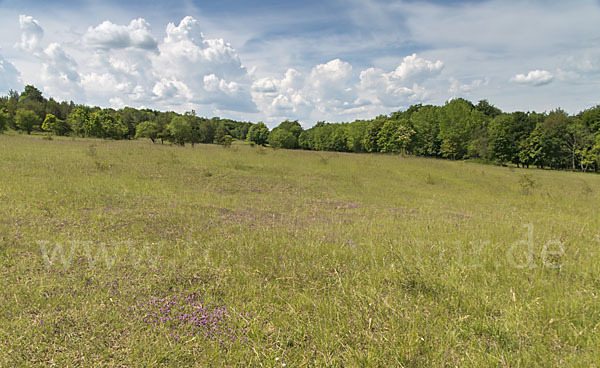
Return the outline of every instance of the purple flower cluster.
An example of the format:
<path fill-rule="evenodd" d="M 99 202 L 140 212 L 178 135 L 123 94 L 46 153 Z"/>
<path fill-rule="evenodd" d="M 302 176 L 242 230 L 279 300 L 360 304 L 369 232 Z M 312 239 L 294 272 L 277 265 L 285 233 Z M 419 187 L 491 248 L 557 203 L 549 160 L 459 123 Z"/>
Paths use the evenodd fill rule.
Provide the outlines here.
<path fill-rule="evenodd" d="M 197 336 L 204 339 L 215 341 L 223 346 L 237 342 L 247 342 L 247 321 L 243 315 L 236 316 L 230 312 L 228 308 L 224 306 L 214 308 L 210 308 L 202 303 L 197 295 L 193 294 L 185 295 L 180 294 L 163 298 L 154 297 L 129 308 L 130 312 L 134 313 L 145 323 L 154 327 L 165 326 L 171 331 L 170 337 L 177 341 L 182 341 L 182 337 L 188 337 Z"/>

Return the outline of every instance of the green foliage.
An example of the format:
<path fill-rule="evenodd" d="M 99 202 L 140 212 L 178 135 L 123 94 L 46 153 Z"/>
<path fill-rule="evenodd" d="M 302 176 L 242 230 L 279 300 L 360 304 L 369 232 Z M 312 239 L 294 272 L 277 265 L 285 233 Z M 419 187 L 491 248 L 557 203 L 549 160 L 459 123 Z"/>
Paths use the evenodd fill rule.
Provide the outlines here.
<path fill-rule="evenodd" d="M 15 117 L 16 125 L 19 129 L 26 131 L 28 135 L 37 127 L 39 127 L 40 123 L 40 119 L 36 113 L 30 110 L 22 109 L 24 108 L 19 108 L 16 112 Z"/>
<path fill-rule="evenodd" d="M 129 130 L 127 126 L 123 123 L 119 114 L 108 112 L 105 109 L 100 111 L 93 114 L 98 115 L 104 134 L 103 138 L 116 139 L 123 139 L 128 136 Z"/>
<path fill-rule="evenodd" d="M 274 148 L 281 148 L 292 149 L 298 147 L 298 143 L 297 139 L 294 134 L 290 131 L 285 129 L 279 129 L 275 128 L 270 132 L 268 141 L 270 146 Z"/>
<path fill-rule="evenodd" d="M 158 122 L 154 121 L 145 121 L 137 125 L 135 139 L 144 138 L 148 138 L 154 143 L 159 137 L 161 130 L 160 126 L 159 126 Z"/>
<path fill-rule="evenodd" d="M 411 138 L 415 132 L 410 125 L 409 120 L 387 120 L 381 128 L 378 134 L 377 145 L 381 153 L 406 153 L 407 148 L 411 142 Z"/>
<path fill-rule="evenodd" d="M 410 120 L 412 126 L 415 131 L 413 139 L 413 152 L 418 155 L 425 156 L 439 156 L 441 144 L 439 137 L 439 130 L 442 112 L 442 108 L 436 106 L 428 105 L 422 107 L 411 115 Z"/>
<path fill-rule="evenodd" d="M 0 110 L 0 133 L 1 133 L 7 129 L 9 117 L 8 113 L 6 112 L 4 108 L 3 108 L 1 109 Z"/>
<path fill-rule="evenodd" d="M 102 124 L 102 116 L 100 115 L 100 111 L 96 111 L 90 113 L 87 118 L 83 123 L 82 129 L 84 136 L 89 137 L 104 137 L 105 135 Z"/>
<path fill-rule="evenodd" d="M 232 147 L 231 146 L 232 144 L 234 139 L 232 136 L 228 135 L 225 135 L 221 140 L 219 144 L 226 148 Z"/>
<path fill-rule="evenodd" d="M 502 112 L 501 110 L 492 105 L 485 99 L 484 100 L 480 100 L 478 104 L 475 107 L 475 109 L 490 118 L 494 118 L 501 114 Z"/>
<path fill-rule="evenodd" d="M 271 147 L 276 148 L 281 148 L 294 149 L 299 148 L 299 138 L 303 131 L 301 126 L 298 121 L 292 121 L 286 120 L 272 130 L 269 134 L 268 142 Z"/>
<path fill-rule="evenodd" d="M 166 127 L 169 133 L 169 139 L 173 142 L 179 145 L 184 146 L 186 142 L 190 142 L 192 135 L 192 128 L 189 120 L 182 116 L 177 116 L 172 119 L 170 124 Z"/>
<path fill-rule="evenodd" d="M 250 127 L 247 135 L 247 139 L 249 142 L 253 142 L 259 145 L 263 146 L 268 143 L 269 133 L 269 129 L 264 123 L 260 122 L 255 124 Z"/>
<path fill-rule="evenodd" d="M 219 122 L 215 132 L 214 139 L 214 143 L 221 144 L 223 143 L 226 136 L 231 136 L 231 134 L 229 130 L 226 125 L 222 122 Z"/>
<path fill-rule="evenodd" d="M 63 136 L 68 134 L 71 130 L 69 125 L 63 120 L 58 119 L 57 117 L 51 114 L 47 114 L 41 126 L 44 131 L 51 132 L 55 135 L 59 136 Z"/>
<path fill-rule="evenodd" d="M 473 109 L 472 103 L 461 98 L 458 98 L 446 103 L 443 108 L 443 112 L 441 116 L 439 138 L 441 142 L 440 149 L 440 153 L 442 157 L 454 159 L 461 159 L 466 157 L 468 150 L 469 141 L 471 137 L 472 128 L 475 124 L 474 117 L 472 113 Z"/>
<path fill-rule="evenodd" d="M 367 152 L 379 152 L 380 150 L 378 143 L 379 137 L 379 133 L 381 129 L 387 120 L 386 116 L 381 115 L 377 117 L 377 118 L 370 122 L 366 130 L 365 135 L 363 139 L 363 146 Z"/>
<path fill-rule="evenodd" d="M 600 133 L 600 105 L 570 116 L 560 109 L 549 113 L 523 112 L 504 113 L 486 100 L 480 100 L 476 105 L 462 98 L 451 100 L 443 106 L 417 105 L 369 120 L 335 123 L 318 122 L 305 131 L 298 121 L 285 120 L 270 132 L 264 123 L 255 124 L 216 117 L 209 118 L 197 116 L 193 110 L 184 114 L 126 107 L 119 110 L 105 109 L 46 99 L 36 87 L 28 85 L 23 92 L 9 91 L 8 96 L 0 97 L 0 109 L 7 114 L 0 119 L 0 129 L 11 128 L 31 132 L 42 128 L 57 135 L 72 134 L 78 136 L 114 139 L 149 138 L 154 142 L 168 140 L 177 144 L 215 143 L 228 145 L 229 137 L 261 145 L 269 144 L 275 148 L 297 148 L 322 151 L 399 153 L 462 160 L 493 161 L 504 166 L 513 165 L 527 167 L 535 165 L 541 168 L 564 169 L 599 172 L 600 168 L 597 153 L 597 138 Z M 40 124 L 47 116 L 50 120 L 45 124 Z"/>
<path fill-rule="evenodd" d="M 77 106 L 68 116 L 66 120 L 75 135 L 82 137 L 87 135 L 90 131 L 90 127 L 88 125 L 88 121 L 92 112 L 90 108 L 86 106 Z"/>

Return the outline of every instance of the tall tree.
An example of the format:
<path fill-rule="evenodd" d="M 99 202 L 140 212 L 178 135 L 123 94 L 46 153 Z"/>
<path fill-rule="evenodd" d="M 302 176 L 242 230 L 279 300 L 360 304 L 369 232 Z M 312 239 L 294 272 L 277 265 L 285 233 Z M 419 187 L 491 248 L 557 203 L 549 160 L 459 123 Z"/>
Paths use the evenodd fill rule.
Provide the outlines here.
<path fill-rule="evenodd" d="M 7 112 L 6 112 L 4 108 L 0 109 L 0 133 L 1 133 L 6 130 L 8 124 L 9 116 Z"/>
<path fill-rule="evenodd" d="M 170 139 L 175 143 L 184 146 L 186 142 L 190 141 L 192 133 L 192 128 L 189 122 L 185 117 L 181 116 L 175 116 L 171 121 L 167 128 L 170 134 Z"/>
<path fill-rule="evenodd" d="M 16 112 L 15 118 L 16 124 L 18 128 L 27 132 L 27 134 L 30 134 L 32 130 L 40 125 L 40 119 L 36 113 L 30 110 L 19 108 Z"/>
<path fill-rule="evenodd" d="M 269 136 L 269 129 L 264 123 L 260 122 L 250 127 L 247 136 L 248 141 L 253 142 L 259 145 L 263 146 L 267 144 Z"/>

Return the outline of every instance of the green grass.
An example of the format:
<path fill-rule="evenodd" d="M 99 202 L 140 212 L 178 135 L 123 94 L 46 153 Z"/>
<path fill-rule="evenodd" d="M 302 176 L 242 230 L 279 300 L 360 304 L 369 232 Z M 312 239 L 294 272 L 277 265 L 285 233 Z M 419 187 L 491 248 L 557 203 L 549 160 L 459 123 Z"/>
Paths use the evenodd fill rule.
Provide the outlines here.
<path fill-rule="evenodd" d="M 470 163 L 395 156 L 276 150 L 237 144 L 228 149 L 217 146 L 176 147 L 141 141 L 111 141 L 0 135 L 0 366 L 254 366 L 277 367 L 322 366 L 409 367 L 478 366 L 600 366 L 600 215 L 600 176 L 587 174 L 497 167 Z M 224 344 L 203 335 L 185 335 L 187 330 L 168 323 L 155 325 L 144 323 L 142 309 L 151 310 L 151 299 L 172 300 L 194 294 L 209 310 L 228 308 L 224 321 L 237 335 L 237 340 Z"/>

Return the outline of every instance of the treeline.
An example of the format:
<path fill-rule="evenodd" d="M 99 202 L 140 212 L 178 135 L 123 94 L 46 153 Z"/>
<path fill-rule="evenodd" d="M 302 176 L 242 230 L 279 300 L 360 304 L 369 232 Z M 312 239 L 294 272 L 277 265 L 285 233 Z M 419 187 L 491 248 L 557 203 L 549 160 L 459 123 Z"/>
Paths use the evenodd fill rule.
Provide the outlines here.
<path fill-rule="evenodd" d="M 35 86 L 27 86 L 21 94 L 11 90 L 8 96 L 0 97 L 0 131 L 8 128 L 25 132 L 44 131 L 50 134 L 113 139 L 149 138 L 154 142 L 169 142 L 180 145 L 200 143 L 216 143 L 228 145 L 235 139 L 278 148 L 333 151 L 344 152 L 391 153 L 444 158 L 456 160 L 470 159 L 521 166 L 598 172 L 600 168 L 600 105 L 571 116 L 559 109 L 547 113 L 525 112 L 504 113 L 484 99 L 476 105 L 464 99 L 454 99 L 441 106 L 415 104 L 406 110 L 379 116 L 371 120 L 359 120 L 349 123 L 332 123 L 320 122 L 305 131 L 298 121 L 285 121 L 271 130 L 263 123 L 240 122 L 227 119 L 198 117 L 193 111 L 182 114 L 145 109 L 124 108 L 119 110 L 94 107 L 46 99 Z"/>
<path fill-rule="evenodd" d="M 252 123 L 237 121 L 215 117 L 210 119 L 196 116 L 194 111 L 179 114 L 171 111 L 165 112 L 148 109 L 138 109 L 127 107 L 117 110 L 109 108 L 92 107 L 84 105 L 76 105 L 72 102 L 56 102 L 53 98 L 46 99 L 36 87 L 28 85 L 21 94 L 11 90 L 7 96 L 0 97 L 0 132 L 8 128 L 29 134 L 36 131 L 62 136 L 92 137 L 117 140 L 124 139 L 149 138 L 154 142 L 158 141 L 162 142 L 166 141 L 182 145 L 186 143 L 213 143 L 230 144 L 233 139 L 244 140 Z"/>
<path fill-rule="evenodd" d="M 379 116 L 371 120 L 358 120 L 351 123 L 332 123 L 320 122 L 308 130 L 303 130 L 298 122 L 285 121 L 269 133 L 266 143 L 274 147 L 345 152 L 396 153 L 419 156 L 444 158 L 456 160 L 469 159 L 528 167 L 534 165 L 540 168 L 562 169 L 599 172 L 600 166 L 600 106 L 588 109 L 572 117 L 559 108 L 549 113 L 523 112 L 505 113 L 482 99 L 477 105 L 460 98 L 449 101 L 444 106 L 414 105 L 406 110 Z M 259 125 L 254 125 L 249 131 L 249 139 L 259 143 L 252 135 Z"/>

